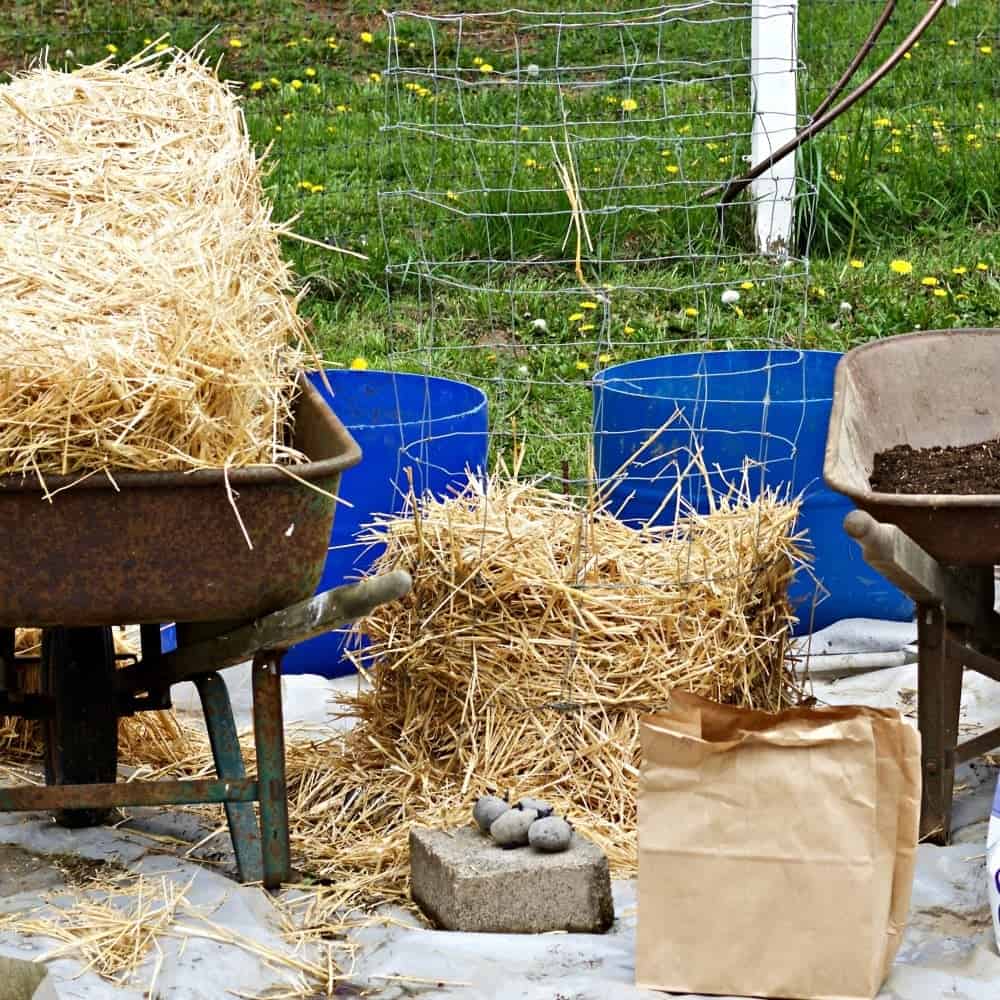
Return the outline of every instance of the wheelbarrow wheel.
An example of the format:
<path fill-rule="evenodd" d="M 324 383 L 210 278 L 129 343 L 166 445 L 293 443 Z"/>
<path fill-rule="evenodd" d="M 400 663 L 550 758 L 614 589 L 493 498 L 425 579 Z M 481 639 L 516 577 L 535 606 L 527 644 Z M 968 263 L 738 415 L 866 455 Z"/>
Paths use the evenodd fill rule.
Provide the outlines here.
<path fill-rule="evenodd" d="M 118 749 L 114 683 L 115 665 L 113 635 L 110 627 L 62 628 L 44 629 L 42 642 L 41 687 L 53 700 L 53 713 L 45 722 L 45 774 L 48 785 L 111 783 L 116 782 Z M 110 809 L 86 808 L 58 810 L 54 816 L 60 825 L 75 828 L 100 825 L 112 814 Z"/>

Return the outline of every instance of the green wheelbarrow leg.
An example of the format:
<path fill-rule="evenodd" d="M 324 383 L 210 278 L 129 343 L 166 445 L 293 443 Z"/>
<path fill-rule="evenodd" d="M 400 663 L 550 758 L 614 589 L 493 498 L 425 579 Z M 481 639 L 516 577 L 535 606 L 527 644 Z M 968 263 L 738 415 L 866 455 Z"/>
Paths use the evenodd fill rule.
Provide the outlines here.
<path fill-rule="evenodd" d="M 239 743 L 227 687 L 219 672 L 197 677 L 195 682 L 201 700 L 218 777 L 222 779 L 240 779 L 245 777 L 245 767 Z M 225 809 L 240 879 L 244 882 L 260 881 L 263 877 L 262 856 L 259 831 L 252 802 L 226 802 Z"/>
<path fill-rule="evenodd" d="M 263 652 L 254 657 L 252 679 L 253 685 L 254 723 L 257 758 L 261 838 L 263 861 L 263 881 L 265 888 L 275 889 L 290 878 L 290 855 L 281 686 L 281 652 Z"/>

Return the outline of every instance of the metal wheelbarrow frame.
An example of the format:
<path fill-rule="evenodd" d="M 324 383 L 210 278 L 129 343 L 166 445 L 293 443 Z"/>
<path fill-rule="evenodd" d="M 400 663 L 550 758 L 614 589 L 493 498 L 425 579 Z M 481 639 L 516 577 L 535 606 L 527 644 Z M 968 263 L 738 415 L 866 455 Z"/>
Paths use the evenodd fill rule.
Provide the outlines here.
<path fill-rule="evenodd" d="M 922 775 L 921 838 L 943 843 L 950 840 L 955 767 L 1000 746 L 1000 727 L 959 743 L 959 717 L 963 671 L 968 668 L 1000 682 L 1000 618 L 995 611 L 994 565 L 1000 564 L 1000 495 L 887 494 L 874 492 L 869 485 L 875 455 L 901 443 L 916 448 L 969 445 L 1000 436 L 1000 410 L 995 387 L 1000 381 L 1000 330 L 975 329 L 908 334 L 873 342 L 848 352 L 837 366 L 823 477 L 829 487 L 850 497 L 860 509 L 846 516 L 845 530 L 861 547 L 866 562 L 915 600 L 918 632 L 918 723 L 922 740 Z"/>
<path fill-rule="evenodd" d="M 274 888 L 291 877 L 281 697 L 281 658 L 290 646 L 358 620 L 379 605 L 402 597 L 411 587 L 410 575 L 400 570 L 313 596 L 325 562 L 341 473 L 361 460 L 360 449 L 308 381 L 302 378 L 295 422 L 295 445 L 309 460 L 286 469 L 268 467 L 189 473 L 125 473 L 73 483 L 71 477 L 51 477 L 45 481 L 0 477 L 0 713 L 43 721 L 47 787 L 0 787 L 0 811 L 51 810 L 68 826 L 94 825 L 116 806 L 224 803 L 241 879 Z M 188 680 L 195 682 L 203 708 L 218 777 L 183 781 L 117 781 L 117 720 L 124 715 L 170 708 L 170 686 Z M 219 670 L 251 660 L 257 779 L 247 778 L 227 689 Z M 28 690 L 24 657 L 15 657 L 15 627 L 43 627 L 40 690 Z M 140 624 L 141 658 L 119 670 L 110 626 L 121 623 Z M 177 649 L 162 653 L 160 623 L 177 622 Z M 259 826 L 252 806 L 259 802 Z"/>

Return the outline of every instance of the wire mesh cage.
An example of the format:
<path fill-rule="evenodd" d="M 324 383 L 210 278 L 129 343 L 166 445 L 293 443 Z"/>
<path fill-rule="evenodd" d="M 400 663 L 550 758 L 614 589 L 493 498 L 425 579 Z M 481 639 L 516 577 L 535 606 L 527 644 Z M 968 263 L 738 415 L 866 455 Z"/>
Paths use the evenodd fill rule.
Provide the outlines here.
<path fill-rule="evenodd" d="M 611 364 L 668 352 L 769 344 L 795 346 L 796 322 L 788 319 L 804 302 L 805 238 L 772 258 L 756 254 L 749 206 L 723 206 L 713 190 L 740 171 L 751 155 L 750 4 L 708 3 L 666 5 L 619 12 L 452 14 L 390 13 L 387 118 L 380 207 L 387 248 L 390 308 L 417 320 L 389 344 L 394 365 L 477 380 L 490 390 L 495 435 L 518 441 L 524 470 L 584 482 L 589 476 L 591 376 Z M 808 185 L 792 197 L 807 200 Z M 430 63 L 413 53 L 432 52 Z"/>

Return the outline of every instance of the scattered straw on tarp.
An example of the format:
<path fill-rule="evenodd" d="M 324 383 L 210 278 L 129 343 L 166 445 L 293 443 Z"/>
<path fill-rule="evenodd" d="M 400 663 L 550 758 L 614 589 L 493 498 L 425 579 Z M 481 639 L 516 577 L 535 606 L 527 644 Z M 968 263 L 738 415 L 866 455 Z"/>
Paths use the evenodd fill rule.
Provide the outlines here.
<path fill-rule="evenodd" d="M 147 51 L 119 68 L 105 63 L 62 73 L 42 65 L 0 86 L 0 475 L 84 474 L 105 469 L 158 471 L 234 467 L 287 460 L 294 378 L 307 343 L 279 237 L 289 229 L 275 222 L 262 188 L 260 161 L 253 151 L 238 98 L 195 53 Z"/>

